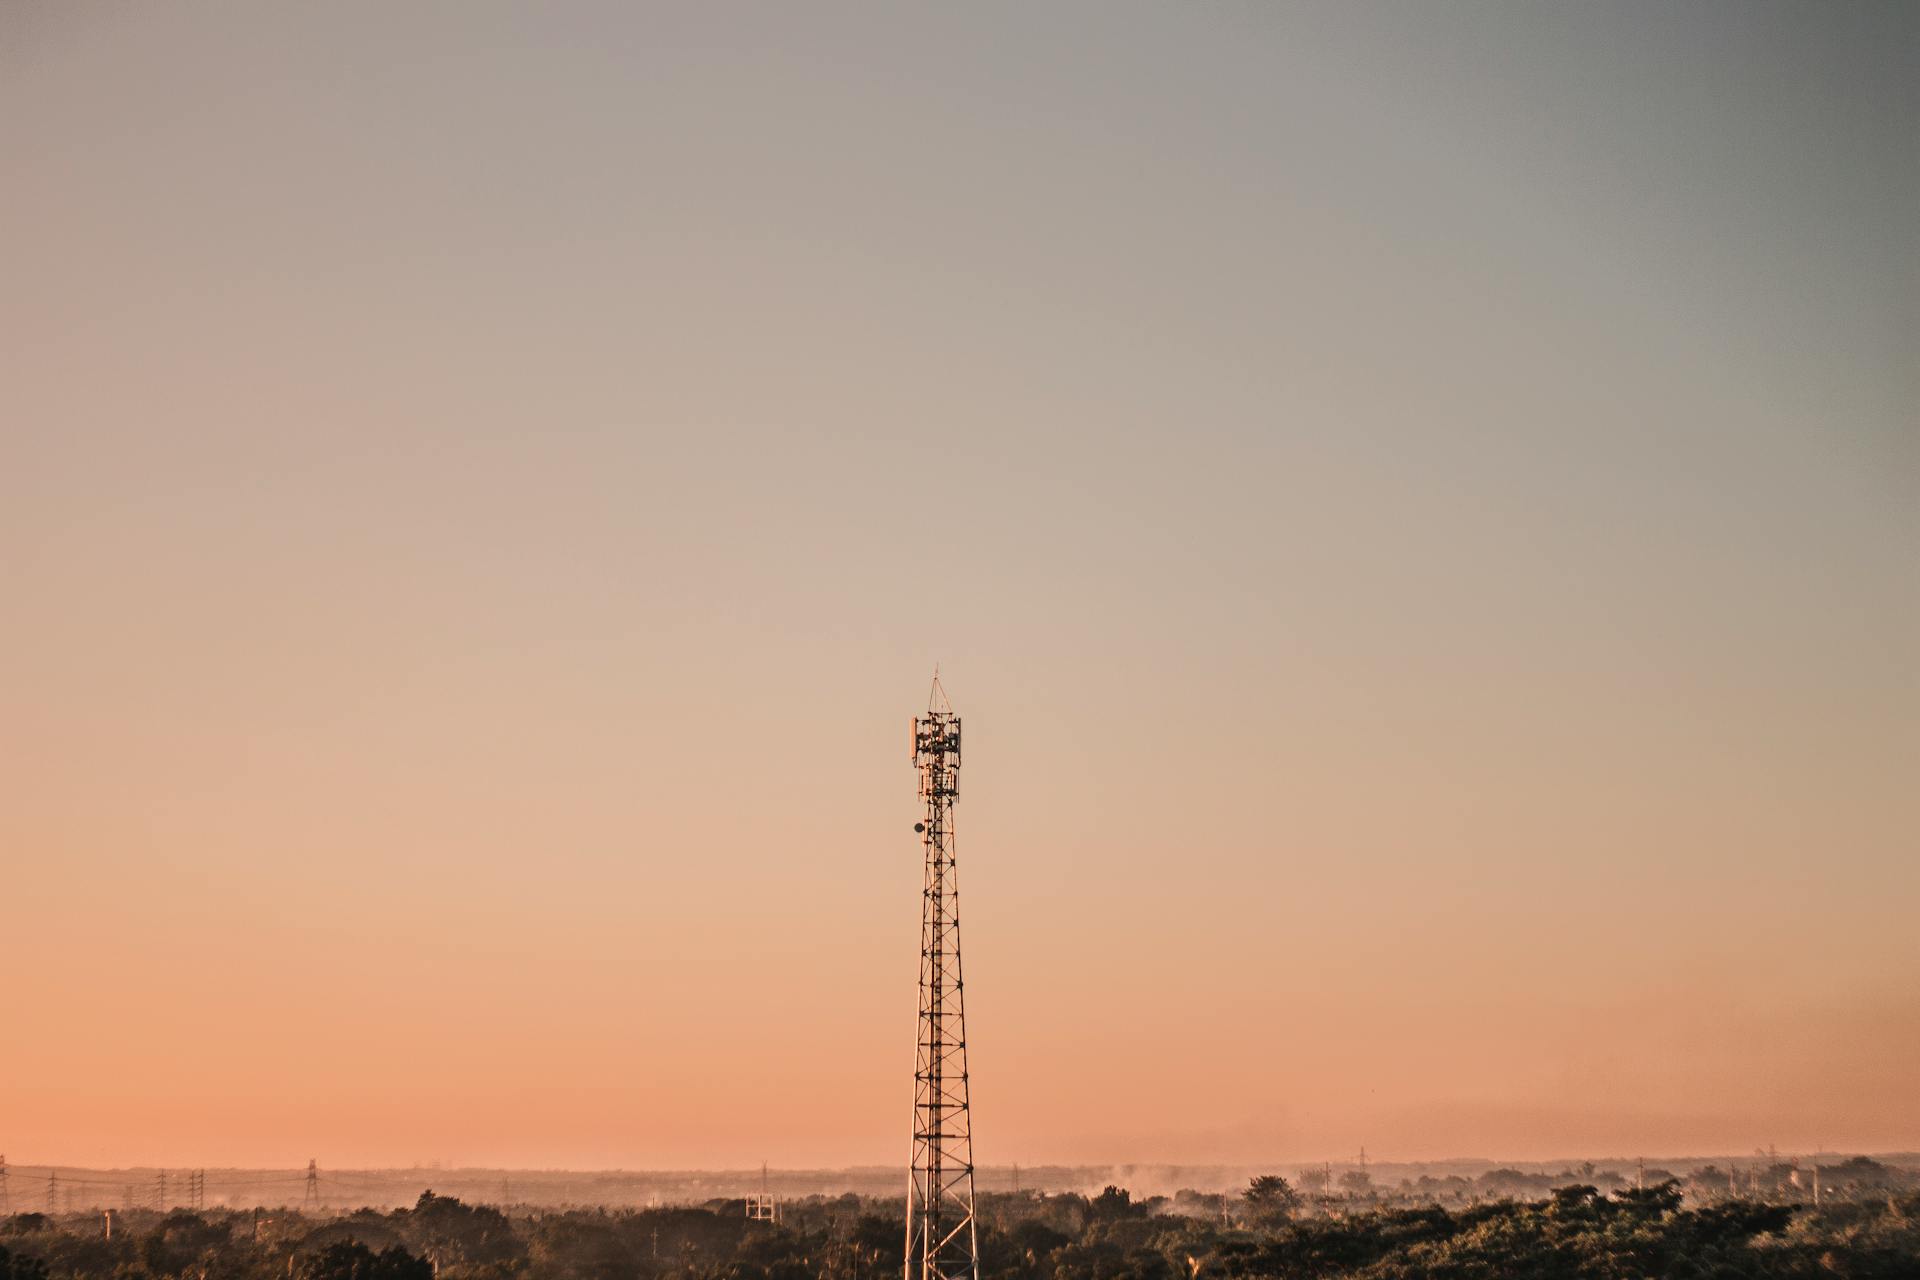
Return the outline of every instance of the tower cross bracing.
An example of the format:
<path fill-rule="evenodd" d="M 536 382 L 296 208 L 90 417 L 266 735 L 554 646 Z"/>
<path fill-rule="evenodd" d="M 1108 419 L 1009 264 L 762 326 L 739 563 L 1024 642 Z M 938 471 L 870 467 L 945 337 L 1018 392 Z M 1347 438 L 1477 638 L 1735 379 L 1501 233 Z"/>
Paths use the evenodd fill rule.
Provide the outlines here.
<path fill-rule="evenodd" d="M 964 992 L 960 945 L 959 894 L 954 853 L 954 810 L 961 757 L 961 727 L 936 674 L 926 715 L 913 720 L 912 742 L 925 816 L 916 826 L 923 839 L 924 869 L 913 1138 L 908 1191 L 904 1280 L 979 1280 Z"/>

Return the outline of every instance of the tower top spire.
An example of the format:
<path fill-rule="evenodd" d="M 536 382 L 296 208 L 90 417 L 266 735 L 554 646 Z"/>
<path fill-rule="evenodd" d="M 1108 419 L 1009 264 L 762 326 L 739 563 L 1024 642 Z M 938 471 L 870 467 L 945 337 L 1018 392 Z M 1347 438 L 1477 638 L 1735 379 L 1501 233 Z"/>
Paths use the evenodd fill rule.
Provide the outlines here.
<path fill-rule="evenodd" d="M 952 707 L 941 681 L 938 664 L 936 663 L 929 696 L 928 714 L 952 714 Z"/>

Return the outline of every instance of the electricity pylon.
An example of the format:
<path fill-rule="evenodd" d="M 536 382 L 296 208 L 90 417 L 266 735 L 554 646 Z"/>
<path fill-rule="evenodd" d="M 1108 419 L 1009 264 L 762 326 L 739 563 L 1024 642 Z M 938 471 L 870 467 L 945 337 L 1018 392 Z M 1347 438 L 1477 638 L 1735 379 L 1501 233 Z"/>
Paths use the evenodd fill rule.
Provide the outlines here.
<path fill-rule="evenodd" d="M 925 858 L 913 1139 L 908 1188 L 904 1280 L 978 1280 L 978 1259 L 957 878 L 955 867 L 953 814 L 961 756 L 961 726 L 935 673 L 926 716 L 913 722 L 913 754 L 926 816 L 915 828 L 922 834 Z"/>

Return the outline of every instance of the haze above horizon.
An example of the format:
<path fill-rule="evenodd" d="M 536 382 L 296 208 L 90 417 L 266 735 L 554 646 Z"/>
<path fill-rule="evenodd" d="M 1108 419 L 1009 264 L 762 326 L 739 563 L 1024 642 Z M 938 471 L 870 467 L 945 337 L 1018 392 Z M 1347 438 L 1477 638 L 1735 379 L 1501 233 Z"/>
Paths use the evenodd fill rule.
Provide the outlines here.
<path fill-rule="evenodd" d="M 6 853 L 8 1048 L 0 1057 L 0 1148 L 20 1163 L 376 1167 L 428 1153 L 490 1167 L 831 1167 L 906 1161 L 921 857 L 906 730 L 936 659 L 968 732 L 959 824 L 977 1158 L 983 1163 L 1195 1163 L 1605 1151 L 1920 1149 L 1920 869 L 1910 816 L 1920 764 L 1920 156 L 1920 10 L 1900 5 L 657 6 L 481 3 L 1 7 L 0 574 L 0 849 Z"/>

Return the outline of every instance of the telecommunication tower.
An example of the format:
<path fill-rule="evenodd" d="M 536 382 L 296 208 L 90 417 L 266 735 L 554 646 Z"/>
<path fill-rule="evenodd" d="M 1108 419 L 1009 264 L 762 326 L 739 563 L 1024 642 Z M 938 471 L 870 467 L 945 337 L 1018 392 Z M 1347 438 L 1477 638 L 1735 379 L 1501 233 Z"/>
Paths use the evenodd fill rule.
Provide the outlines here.
<path fill-rule="evenodd" d="M 906 1244 L 903 1280 L 979 1280 L 958 895 L 953 814 L 961 756 L 961 722 L 952 709 L 936 672 L 926 715 L 913 720 L 912 746 L 926 816 L 915 828 L 922 834 L 925 859 L 913 1137 L 906 1211 Z"/>

